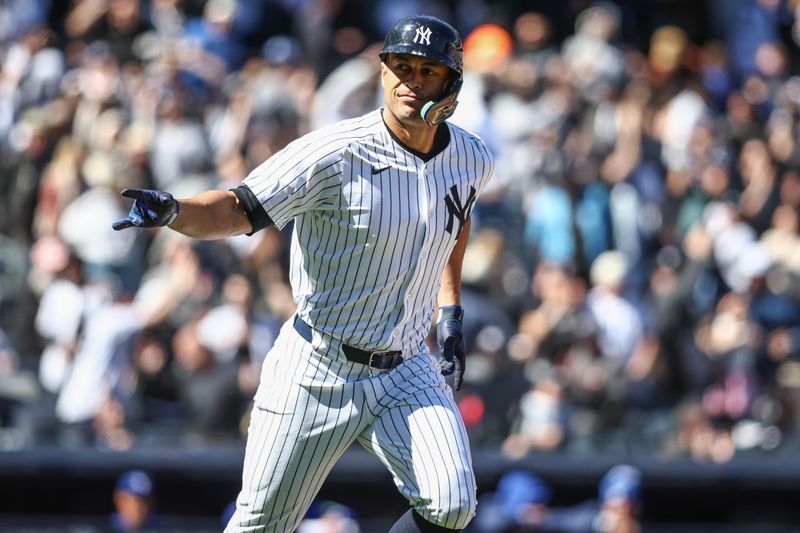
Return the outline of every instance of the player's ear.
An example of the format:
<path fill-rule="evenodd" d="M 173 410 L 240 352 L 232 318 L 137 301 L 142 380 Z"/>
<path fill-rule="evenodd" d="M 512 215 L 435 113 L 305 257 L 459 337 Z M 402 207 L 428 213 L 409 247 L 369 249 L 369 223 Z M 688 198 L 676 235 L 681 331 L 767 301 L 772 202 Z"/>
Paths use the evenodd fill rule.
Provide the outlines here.
<path fill-rule="evenodd" d="M 380 75 L 380 79 L 381 87 L 385 89 L 385 80 L 386 72 L 388 69 L 387 65 L 382 61 L 381 60 L 380 67 L 381 68 Z"/>

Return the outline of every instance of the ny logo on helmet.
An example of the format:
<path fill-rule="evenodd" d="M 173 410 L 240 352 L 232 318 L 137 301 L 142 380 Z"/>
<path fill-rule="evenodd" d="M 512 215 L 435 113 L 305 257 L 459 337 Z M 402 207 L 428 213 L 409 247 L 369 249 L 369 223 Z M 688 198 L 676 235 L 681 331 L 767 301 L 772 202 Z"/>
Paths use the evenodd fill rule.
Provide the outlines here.
<path fill-rule="evenodd" d="M 430 37 L 432 32 L 430 28 L 424 26 L 416 27 L 416 33 L 413 42 L 416 43 L 426 45 L 430 45 Z"/>

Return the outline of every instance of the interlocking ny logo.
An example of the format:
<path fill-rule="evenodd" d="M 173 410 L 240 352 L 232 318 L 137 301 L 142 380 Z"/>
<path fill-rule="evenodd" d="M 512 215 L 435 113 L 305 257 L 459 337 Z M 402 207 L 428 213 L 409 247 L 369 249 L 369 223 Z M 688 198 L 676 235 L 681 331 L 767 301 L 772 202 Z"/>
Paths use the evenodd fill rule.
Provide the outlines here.
<path fill-rule="evenodd" d="M 416 27 L 416 33 L 413 42 L 426 45 L 430 45 L 430 37 L 432 32 L 430 28 L 424 26 Z"/>
<path fill-rule="evenodd" d="M 444 201 L 448 211 L 448 220 L 445 229 L 448 233 L 452 233 L 454 218 L 458 220 L 458 229 L 455 235 L 456 240 L 458 238 L 469 215 L 476 198 L 476 190 L 470 185 L 470 192 L 465 204 L 462 205 L 459 193 L 455 185 L 450 188 L 451 193 L 445 196 Z"/>

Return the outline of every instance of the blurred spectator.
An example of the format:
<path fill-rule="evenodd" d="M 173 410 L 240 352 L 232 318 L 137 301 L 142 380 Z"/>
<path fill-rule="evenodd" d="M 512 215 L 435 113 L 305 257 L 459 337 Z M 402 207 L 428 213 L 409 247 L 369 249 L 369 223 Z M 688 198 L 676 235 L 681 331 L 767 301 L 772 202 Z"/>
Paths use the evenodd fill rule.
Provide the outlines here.
<path fill-rule="evenodd" d="M 506 455 L 513 459 L 521 458 L 532 450 L 540 450 L 546 452 L 554 451 L 562 445 L 566 437 L 566 416 L 567 408 L 562 384 L 556 379 L 551 377 L 545 377 L 538 380 L 520 400 L 520 415 L 517 427 L 503 444 L 503 450 Z"/>
<path fill-rule="evenodd" d="M 611 92 L 616 90 L 623 80 L 623 55 L 616 42 L 621 21 L 621 15 L 618 7 L 610 2 L 596 2 L 578 15 L 575 24 L 575 34 L 565 40 L 562 51 L 565 63 L 574 77 L 576 86 L 585 98 L 591 101 L 599 101 Z"/>
<path fill-rule="evenodd" d="M 70 38 L 87 44 L 96 41 L 102 41 L 108 44 L 112 54 L 121 65 L 135 59 L 134 44 L 136 37 L 145 31 L 146 27 L 142 15 L 142 4 L 140 0 L 78 0 L 74 4 L 65 21 L 65 31 Z"/>
<path fill-rule="evenodd" d="M 344 62 L 331 72 L 322 82 L 314 96 L 313 107 L 311 114 L 310 128 L 315 129 L 324 125 L 333 123 L 339 120 L 358 116 L 365 111 L 373 109 L 379 100 L 379 60 L 378 53 L 383 43 L 377 43 L 367 47 L 362 53 Z"/>
<path fill-rule="evenodd" d="M 32 239 L 33 207 L 35 203 L 37 189 L 41 174 L 48 161 L 52 144 L 56 137 L 55 124 L 50 124 L 43 109 L 34 107 L 24 111 L 20 120 L 14 125 L 11 144 L 3 147 L 4 155 L 0 161 L 0 174 L 4 177 L 0 182 L 0 199 L 3 203 L 0 213 L 0 233 L 26 245 L 30 245 Z"/>
<path fill-rule="evenodd" d="M 358 519 L 358 515 L 352 508 L 333 501 L 325 500 L 317 500 L 312 505 L 299 525 L 297 531 L 299 533 L 359 533 L 361 530 Z"/>
<path fill-rule="evenodd" d="M 544 185 L 532 201 L 526 223 L 526 242 L 531 248 L 536 250 L 540 261 L 565 265 L 575 264 L 577 252 L 577 245 L 573 229 L 573 220 L 574 216 L 572 203 L 567 193 L 563 188 L 556 185 Z"/>
<path fill-rule="evenodd" d="M 300 4 L 295 14 L 294 22 L 297 34 L 301 41 L 309 62 L 313 68 L 321 77 L 325 77 L 344 60 L 357 54 L 378 35 L 383 36 L 388 28 L 380 28 L 377 34 L 372 25 L 370 19 L 374 5 L 368 2 L 350 1 L 311 0 Z"/>
<path fill-rule="evenodd" d="M 672 453 L 681 453 L 698 462 L 704 462 L 725 463 L 731 460 L 735 452 L 729 425 L 714 420 L 705 413 L 703 407 L 697 402 L 688 401 L 677 412 L 677 432 L 672 438 L 676 442 L 670 446 Z"/>
<path fill-rule="evenodd" d="M 34 318 L 36 311 L 36 303 L 32 296 L 35 292 L 25 283 L 30 263 L 26 247 L 15 241 L 0 234 L 0 327 L 9 337 L 11 342 L 20 355 L 28 359 L 40 348 L 33 325 Z"/>
<path fill-rule="evenodd" d="M 515 53 L 529 61 L 533 61 L 541 72 L 545 69 L 549 61 L 558 55 L 553 43 L 551 22 L 543 13 L 533 12 L 526 12 L 519 15 L 515 21 L 513 31 L 516 48 Z"/>
<path fill-rule="evenodd" d="M 491 446 L 501 443 L 509 433 L 519 396 L 529 387 L 521 372 L 520 364 L 511 361 L 505 354 L 508 340 L 515 329 L 504 312 L 483 295 L 467 289 L 462 292 L 462 306 L 469 311 L 465 312 L 464 333 L 472 349 L 469 354 L 470 361 L 476 363 L 469 366 L 465 373 L 463 391 L 457 398 L 460 410 L 473 444 L 480 446 Z"/>
<path fill-rule="evenodd" d="M 772 0 L 737 0 L 726 4 L 716 1 L 710 3 L 713 15 L 716 20 L 722 21 L 724 34 L 728 46 L 731 63 L 735 73 L 740 77 L 744 78 L 755 70 L 757 52 L 761 45 L 778 40 L 780 28 L 788 16 L 786 3 Z"/>
<path fill-rule="evenodd" d="M 21 36 L 7 48 L 2 59 L 2 68 L 0 76 L 3 82 L 0 98 L 7 99 L 7 104 L 17 113 L 30 106 L 43 104 L 58 96 L 61 80 L 65 73 L 65 60 L 63 52 L 54 46 L 55 34 L 48 28 L 39 24 L 32 26 L 21 26 Z M 11 124 L 0 119 L 0 132 L 5 144 L 8 140 L 7 136 L 10 132 L 8 128 Z M 7 121 L 13 117 L 6 117 Z"/>
<path fill-rule="evenodd" d="M 0 8 L 0 44 L 5 46 L 8 42 L 18 39 L 20 35 L 28 31 L 32 28 L 44 24 L 47 20 L 47 16 L 52 6 L 51 0 L 12 0 L 4 3 Z"/>
<path fill-rule="evenodd" d="M 123 473 L 117 480 L 113 494 L 113 503 L 115 510 L 111 517 L 110 527 L 116 532 L 129 532 L 154 530 L 159 527 L 160 519 L 155 512 L 156 500 L 154 483 L 151 477 L 145 472 L 138 470 L 134 470 Z"/>
<path fill-rule="evenodd" d="M 118 214 L 123 207 L 116 197 L 116 191 L 107 183 L 92 183 L 94 184 L 69 204 L 60 216 L 58 230 L 59 237 L 70 247 L 81 260 L 88 280 L 100 278 L 115 277 L 121 285 L 121 290 L 132 293 L 138 285 L 144 266 L 133 258 L 141 254 L 141 242 L 137 237 L 116 239 L 107 231 L 103 223 Z M 116 169 L 104 168 L 102 176 L 97 176 L 98 179 L 111 178 Z"/>
<path fill-rule="evenodd" d="M 202 17 L 187 20 L 183 37 L 180 42 L 182 46 L 181 59 L 187 74 L 191 77 L 190 84 L 199 83 L 210 88 L 220 87 L 226 75 L 241 67 L 245 59 L 246 53 L 241 35 L 237 33 L 237 29 L 234 23 L 237 6 L 236 0 L 210 0 L 205 3 Z"/>
<path fill-rule="evenodd" d="M 168 340 L 171 331 L 165 327 L 159 328 L 150 327 L 144 330 L 139 337 L 132 356 L 135 367 L 136 380 L 129 410 L 133 422 L 138 428 L 138 433 L 152 440 L 158 440 L 162 433 L 169 435 L 179 424 L 182 419 L 182 414 L 178 398 L 178 387 L 175 374 L 172 370 L 172 355 Z"/>
<path fill-rule="evenodd" d="M 540 531 L 540 526 L 545 523 L 551 500 L 551 489 L 544 481 L 534 474 L 521 470 L 512 470 L 505 473 L 498 481 L 496 491 L 482 495 L 479 500 L 479 510 L 475 519 L 465 531 L 479 533 L 508 533 L 516 531 Z"/>
<path fill-rule="evenodd" d="M 685 63 L 690 47 L 689 37 L 683 29 L 670 25 L 658 27 L 650 38 L 650 45 L 647 57 L 648 76 L 653 86 L 658 89 L 667 89 L 670 84 L 685 82 L 681 78 L 685 74 L 684 70 L 686 67 Z M 717 76 L 724 78 L 726 74 L 713 71 Z"/>
<path fill-rule="evenodd" d="M 4 332 L 0 328 L 0 449 L 10 450 L 19 449 L 29 444 L 29 436 L 24 434 L 20 429 L 25 426 L 22 420 L 29 408 L 40 399 L 40 391 L 34 375 L 28 370 L 21 367 L 21 359 Z"/>
<path fill-rule="evenodd" d="M 782 204 L 776 208 L 772 218 L 771 226 L 762 234 L 760 241 L 769 255 L 771 259 L 788 271 L 796 275 L 800 273 L 800 213 L 790 205 Z"/>
<path fill-rule="evenodd" d="M 36 331 L 47 344 L 40 356 L 39 371 L 39 378 L 44 389 L 52 393 L 58 392 L 69 373 L 78 343 L 80 330 L 92 303 L 88 302 L 89 294 L 85 290 L 82 263 L 62 242 L 52 236 L 37 241 L 31 251 L 35 272 L 48 276 L 47 284 L 41 295 L 35 322 Z"/>
<path fill-rule="evenodd" d="M 235 336 L 245 334 L 245 323 L 232 315 L 227 320 L 217 323 L 209 321 L 190 322 L 179 329 L 173 339 L 173 349 L 175 356 L 175 369 L 178 388 L 178 397 L 184 412 L 190 437 L 200 441 L 211 440 L 238 435 L 240 419 L 243 413 L 245 399 L 252 393 L 249 389 L 242 390 L 240 384 L 240 361 L 234 357 L 215 351 L 209 344 L 209 328 Z"/>
<path fill-rule="evenodd" d="M 628 465 L 618 465 L 613 467 L 604 475 L 599 484 L 597 500 L 589 501 L 571 507 L 553 508 L 547 513 L 539 529 L 531 530 L 556 533 L 637 533 L 641 531 L 640 517 L 642 512 L 642 486 L 641 473 L 636 467 Z"/>
<path fill-rule="evenodd" d="M 587 308 L 598 328 L 598 345 L 603 356 L 622 365 L 627 361 L 642 338 L 643 328 L 640 317 L 635 308 L 623 296 L 622 291 L 624 282 L 629 271 L 628 260 L 621 252 L 611 251 L 602 253 L 592 264 L 590 275 L 592 286 L 586 297 Z"/>
<path fill-rule="evenodd" d="M 763 233 L 769 224 L 778 200 L 777 169 L 770 156 L 767 144 L 763 141 L 757 139 L 747 140 L 741 149 L 738 169 L 743 188 L 739 197 L 738 205 L 742 218 L 759 234 Z"/>
<path fill-rule="evenodd" d="M 168 188 L 173 189 L 178 182 L 187 178 L 201 176 L 210 170 L 209 146 L 202 124 L 186 114 L 185 103 L 178 95 L 172 94 L 164 97 L 158 104 L 158 126 L 154 133 L 150 158 L 155 186 L 162 189 Z"/>
<path fill-rule="evenodd" d="M 131 390 L 131 355 L 136 337 L 144 325 L 141 317 L 129 303 L 117 280 L 110 278 L 98 281 L 89 286 L 90 293 L 89 298 L 97 298 L 91 307 L 82 326 L 82 332 L 69 368 L 58 390 L 55 411 L 58 420 L 70 430 L 69 439 L 79 439 L 74 444 L 98 443 L 105 446 L 104 423 L 111 423 L 107 416 L 118 417 L 124 415 L 120 411 L 119 400 L 129 397 Z M 119 444 L 123 449 L 131 446 L 127 440 Z M 93 421 L 97 422 L 99 426 L 87 427 Z"/>
<path fill-rule="evenodd" d="M 599 488 L 599 499 L 602 505 L 600 521 L 601 525 L 599 529 L 603 531 L 620 532 L 635 532 L 640 530 L 639 518 L 642 511 L 642 484 L 640 471 L 635 467 L 627 465 L 618 465 L 609 470 L 602 479 Z"/>

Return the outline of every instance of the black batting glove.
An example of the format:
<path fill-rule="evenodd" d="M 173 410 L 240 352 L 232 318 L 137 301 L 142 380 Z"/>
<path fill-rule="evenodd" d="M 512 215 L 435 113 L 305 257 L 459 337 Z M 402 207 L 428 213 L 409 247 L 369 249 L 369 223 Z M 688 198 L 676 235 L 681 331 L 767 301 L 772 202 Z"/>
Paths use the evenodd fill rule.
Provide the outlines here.
<path fill-rule="evenodd" d="M 170 193 L 155 190 L 137 189 L 125 189 L 120 193 L 126 197 L 134 199 L 130 212 L 126 218 L 112 224 L 113 229 L 117 231 L 131 227 L 140 227 L 144 228 L 165 226 L 172 223 L 178 215 L 179 209 L 179 204 Z"/>
<path fill-rule="evenodd" d="M 465 366 L 466 348 L 462 329 L 463 321 L 463 308 L 459 305 L 449 305 L 440 307 L 440 314 L 437 326 L 437 339 L 442 361 L 442 375 L 454 374 L 453 388 L 457 391 L 461 387 Z"/>

